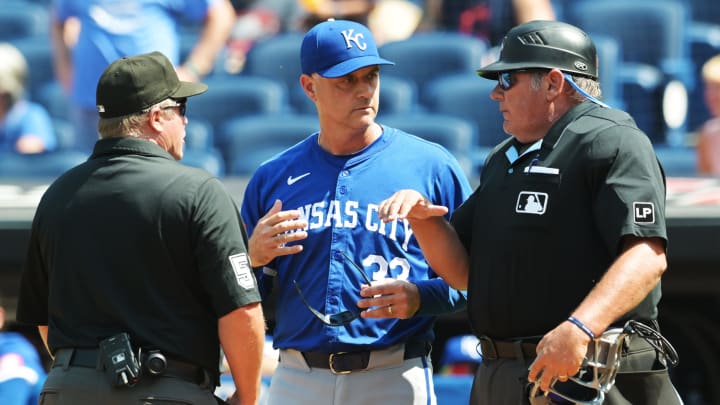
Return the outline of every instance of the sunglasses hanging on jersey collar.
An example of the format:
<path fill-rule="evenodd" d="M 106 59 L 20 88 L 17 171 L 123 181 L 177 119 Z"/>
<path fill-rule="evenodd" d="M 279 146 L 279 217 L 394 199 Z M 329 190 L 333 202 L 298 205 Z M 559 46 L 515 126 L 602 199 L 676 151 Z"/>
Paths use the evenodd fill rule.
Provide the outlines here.
<path fill-rule="evenodd" d="M 360 317 L 360 312 L 355 312 L 348 310 L 333 314 L 324 314 L 312 307 L 306 299 L 296 280 L 293 280 L 294 285 L 303 303 L 310 312 L 318 319 L 325 324 L 331 326 L 340 326 L 345 325 Z M 367 284 L 371 286 L 371 280 L 362 268 L 351 259 L 344 251 L 340 251 L 345 258 L 354 268 L 358 270 Z"/>

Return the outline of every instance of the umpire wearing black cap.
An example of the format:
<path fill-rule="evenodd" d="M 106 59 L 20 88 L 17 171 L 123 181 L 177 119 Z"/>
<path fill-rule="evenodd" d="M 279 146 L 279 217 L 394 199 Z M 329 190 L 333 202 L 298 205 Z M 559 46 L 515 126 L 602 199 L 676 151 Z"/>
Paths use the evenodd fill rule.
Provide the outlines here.
<path fill-rule="evenodd" d="M 156 403 L 216 404 L 213 389 L 219 382 L 220 344 L 228 360 L 237 390 L 235 399 L 248 404 L 257 402 L 265 327 L 257 287 L 246 252 L 246 236 L 235 204 L 220 182 L 205 171 L 181 165 L 187 98 L 205 92 L 207 85 L 180 81 L 167 57 L 156 52 L 117 60 L 105 70 L 96 88 L 100 138 L 88 160 L 59 177 L 47 190 L 37 208 L 21 282 L 17 320 L 37 326 L 54 360 L 42 392 L 43 404 L 101 404 Z"/>
<path fill-rule="evenodd" d="M 525 404 L 678 404 L 682 403 L 670 380 L 667 367 L 677 362 L 677 353 L 659 332 L 657 322 L 661 277 L 666 269 L 665 177 L 648 138 L 625 112 L 611 108 L 600 101 L 596 48 L 587 34 L 572 25 L 555 21 L 534 21 L 514 27 L 504 38 L 499 60 L 477 71 L 481 77 L 498 81 L 490 95 L 503 114 L 503 129 L 511 136 L 495 147 L 486 160 L 477 190 L 454 212 L 449 223 L 442 218 L 448 209 L 431 205 L 426 198 L 411 190 L 400 191 L 379 205 L 381 218 L 407 217 L 430 265 L 454 288 L 468 290 L 468 311 L 472 329 L 479 339 L 483 360 L 475 376 L 471 397 L 472 405 Z"/>

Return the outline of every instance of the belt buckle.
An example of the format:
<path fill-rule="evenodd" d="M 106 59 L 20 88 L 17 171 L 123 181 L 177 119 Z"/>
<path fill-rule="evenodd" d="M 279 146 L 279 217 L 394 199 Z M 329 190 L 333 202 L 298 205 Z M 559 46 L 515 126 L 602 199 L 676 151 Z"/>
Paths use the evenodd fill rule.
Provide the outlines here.
<path fill-rule="evenodd" d="M 498 354 L 494 343 L 492 339 L 485 335 L 481 335 L 483 336 L 478 337 L 479 342 L 478 345 L 480 348 L 480 353 L 483 359 L 494 360 L 498 360 Z"/>
<path fill-rule="evenodd" d="M 340 352 L 336 353 L 331 353 L 329 356 L 329 368 L 332 373 L 338 375 L 350 374 L 353 370 L 344 370 L 339 371 L 334 368 L 334 361 L 336 357 L 344 355 L 348 353 L 349 352 Z"/>

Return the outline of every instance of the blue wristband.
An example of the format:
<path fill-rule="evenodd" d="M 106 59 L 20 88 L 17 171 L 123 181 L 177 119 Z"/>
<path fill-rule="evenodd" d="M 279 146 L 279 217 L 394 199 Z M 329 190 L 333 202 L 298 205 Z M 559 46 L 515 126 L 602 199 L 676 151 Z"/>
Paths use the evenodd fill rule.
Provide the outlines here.
<path fill-rule="evenodd" d="M 592 330 L 591 330 L 582 322 L 576 318 L 572 316 L 571 316 L 567 318 L 567 320 L 577 326 L 593 340 L 596 339 L 595 335 Z"/>

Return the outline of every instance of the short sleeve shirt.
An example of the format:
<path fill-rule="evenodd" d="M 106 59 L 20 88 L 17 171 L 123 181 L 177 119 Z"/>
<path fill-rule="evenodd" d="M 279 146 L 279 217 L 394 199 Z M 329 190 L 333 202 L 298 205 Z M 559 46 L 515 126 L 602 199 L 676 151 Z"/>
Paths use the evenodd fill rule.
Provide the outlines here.
<path fill-rule="evenodd" d="M 488 160 L 476 192 L 453 214 L 452 222 L 471 256 L 471 266 L 468 294 L 471 324 L 476 333 L 501 338 L 542 335 L 566 318 L 596 284 L 618 255 L 622 238 L 627 235 L 667 239 L 665 224 L 665 178 L 649 140 L 628 115 L 617 110 L 604 109 L 586 101 L 572 109 L 555 124 L 537 147 L 515 158 L 516 150 L 512 138 L 498 146 Z M 626 316 L 638 319 L 655 319 L 660 293 L 659 285 L 643 302 Z"/>
<path fill-rule="evenodd" d="M 219 361 L 218 319 L 241 306 L 261 301 L 246 251 L 246 238 L 237 207 L 220 182 L 205 171 L 181 165 L 157 145 L 144 140 L 125 138 L 101 139 L 89 160 L 68 172 L 53 183 L 43 196 L 34 218 L 29 249 L 22 277 L 17 316 L 18 321 L 39 325 L 49 325 L 49 346 L 52 351 L 65 347 L 97 347 L 99 341 L 120 332 L 128 332 L 134 344 L 149 349 L 158 349 L 217 373 Z"/>

